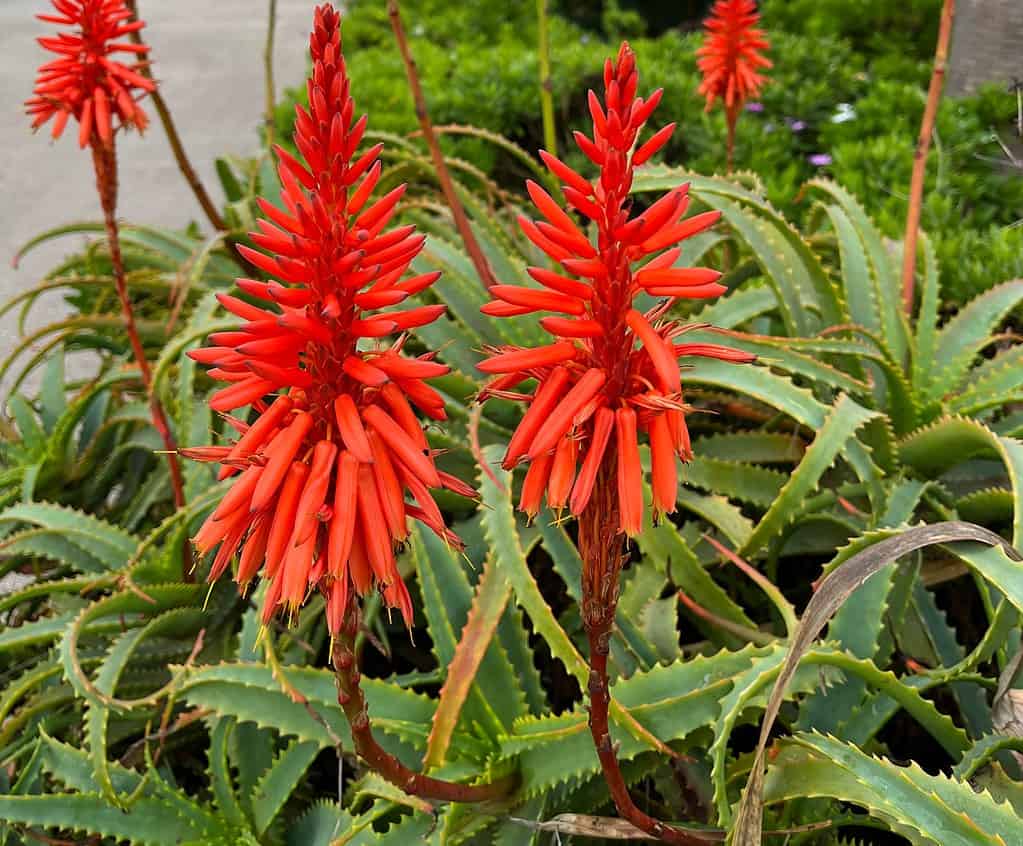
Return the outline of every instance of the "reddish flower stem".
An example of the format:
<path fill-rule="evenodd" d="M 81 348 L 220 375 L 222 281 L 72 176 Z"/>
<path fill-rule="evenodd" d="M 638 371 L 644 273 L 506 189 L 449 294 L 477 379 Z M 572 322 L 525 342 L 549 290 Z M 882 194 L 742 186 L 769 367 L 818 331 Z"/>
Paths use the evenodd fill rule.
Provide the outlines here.
<path fill-rule="evenodd" d="M 349 722 L 356 752 L 371 769 L 408 794 L 435 801 L 468 803 L 491 802 L 507 798 L 513 793 L 518 781 L 516 777 L 508 776 L 485 784 L 471 785 L 452 782 L 412 771 L 393 755 L 382 748 L 374 737 L 365 698 L 361 688 L 355 645 L 360 623 L 360 613 L 356 604 L 352 603 L 338 635 L 334 640 L 331 655 L 338 687 L 338 700 Z"/>
<path fill-rule="evenodd" d="M 619 531 L 620 520 L 613 449 L 605 455 L 589 504 L 579 519 L 579 547 L 583 562 L 582 585 L 582 616 L 590 647 L 590 673 L 587 690 L 590 701 L 589 726 L 605 780 L 619 814 L 638 829 L 664 842 L 681 846 L 704 846 L 709 840 L 654 819 L 633 802 L 622 774 L 610 733 L 609 717 L 610 697 L 607 664 L 618 596 L 621 569 L 626 560 L 625 535 Z"/>
<path fill-rule="evenodd" d="M 735 106 L 726 108 L 727 139 L 726 137 L 726 171 L 729 175 L 733 172 L 734 151 L 736 132 L 736 128 L 739 115 L 739 108 Z"/>
<path fill-rule="evenodd" d="M 909 315 L 913 310 L 918 235 L 927 159 L 943 85 L 954 13 L 955 0 L 944 0 L 941 16 L 935 59 L 919 136 L 914 153 L 904 244 L 902 272 L 902 295 L 905 312 Z"/>
<path fill-rule="evenodd" d="M 165 446 L 175 506 L 180 509 L 185 503 L 183 480 L 177 454 L 177 447 L 164 410 L 153 388 L 151 370 L 138 331 L 127 287 L 119 239 L 119 229 L 116 217 L 117 192 L 118 188 L 116 160 L 116 152 L 113 141 L 105 143 L 94 133 L 90 143 L 108 242 L 115 286 L 120 303 L 125 327 L 136 363 L 139 368 L 144 388 L 148 396 L 152 420 Z M 183 575 L 186 580 L 190 579 L 188 561 L 190 557 L 186 548 Z"/>
<path fill-rule="evenodd" d="M 485 288 L 489 289 L 498 282 L 473 232 L 463 207 L 457 195 L 430 119 L 415 60 L 412 56 L 401 19 L 399 6 L 397 0 L 388 0 L 388 12 L 397 43 L 404 63 L 415 105 L 416 115 L 428 146 L 440 185 L 452 214 L 454 221 L 479 277 Z"/>
<path fill-rule="evenodd" d="M 191 163 L 186 153 L 169 109 L 158 87 L 149 95 L 158 114 L 179 169 L 192 191 L 211 225 L 218 231 L 227 231 L 227 226 Z M 136 0 L 126 0 L 126 4 L 131 11 L 135 21 L 139 19 Z M 154 79 L 148 64 L 143 64 L 139 72 L 147 78 Z M 140 32 L 132 32 L 129 36 L 134 43 L 142 44 Z"/>

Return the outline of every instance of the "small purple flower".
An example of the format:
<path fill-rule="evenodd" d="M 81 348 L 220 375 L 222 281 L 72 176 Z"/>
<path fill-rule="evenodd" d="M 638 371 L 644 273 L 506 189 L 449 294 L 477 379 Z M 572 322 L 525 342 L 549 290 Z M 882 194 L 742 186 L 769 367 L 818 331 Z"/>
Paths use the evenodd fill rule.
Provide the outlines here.
<path fill-rule="evenodd" d="M 786 118 L 786 123 L 791 131 L 798 133 L 804 131 L 808 125 L 803 121 L 798 119 Z"/>
<path fill-rule="evenodd" d="M 754 101 L 755 102 L 747 102 L 744 107 L 747 112 L 758 113 L 762 113 L 765 108 L 763 103 Z"/>
<path fill-rule="evenodd" d="M 832 156 L 826 153 L 818 153 L 808 156 L 808 160 L 810 164 L 816 167 L 825 167 L 830 165 L 834 162 Z"/>

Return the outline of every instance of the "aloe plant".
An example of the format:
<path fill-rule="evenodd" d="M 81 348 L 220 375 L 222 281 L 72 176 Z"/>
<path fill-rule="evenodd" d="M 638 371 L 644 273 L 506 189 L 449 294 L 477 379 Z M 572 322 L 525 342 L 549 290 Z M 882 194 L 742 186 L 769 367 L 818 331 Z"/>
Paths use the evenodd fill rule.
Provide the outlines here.
<path fill-rule="evenodd" d="M 110 270 L 98 241 L 20 299 L 27 308 L 44 289 L 63 287 L 76 314 L 39 336 L 51 339 L 37 392 L 19 374 L 0 444 L 0 574 L 19 572 L 21 585 L 0 601 L 0 843 L 31 843 L 45 832 L 70 842 L 309 844 L 537 844 L 585 830 L 623 837 L 586 729 L 587 645 L 579 610 L 581 565 L 572 527 L 545 511 L 529 524 L 513 509 L 521 479 L 498 466 L 519 414 L 510 403 L 469 404 L 481 385 L 475 367 L 487 346 L 530 344 L 543 336 L 530 318 L 494 320 L 478 311 L 488 298 L 438 192 L 425 148 L 416 140 L 391 137 L 379 189 L 412 182 L 402 215 L 431 235 L 413 271 L 444 270 L 432 291 L 449 316 L 415 331 L 410 344 L 436 349 L 453 371 L 437 381 L 449 416 L 444 432 L 427 432 L 443 469 L 479 485 L 479 508 L 457 497 L 439 501 L 468 547 L 464 558 L 428 532 L 415 531 L 397 564 L 415 600 L 412 638 L 371 599 L 356 647 L 366 665 L 365 692 L 381 744 L 409 767 L 464 782 L 514 775 L 520 787 L 506 805 L 435 807 L 383 781 L 350 756 L 351 738 L 327 661 L 329 642 L 321 600 L 313 599 L 289 626 L 261 626 L 255 597 L 180 583 L 180 550 L 223 493 L 208 469 L 187 468 L 187 508 L 173 511 L 159 447 L 104 291 Z M 1023 281 L 1004 282 L 942 322 L 938 267 L 926 243 L 920 310 L 911 323 L 899 315 L 896 254 L 847 191 L 823 180 L 806 186 L 814 207 L 802 232 L 769 204 L 753 175 L 719 179 L 665 167 L 636 178 L 636 189 L 654 192 L 688 181 L 695 201 L 723 213 L 722 223 L 689 243 L 678 261 L 726 266 L 727 296 L 683 317 L 724 328 L 729 344 L 758 354 L 760 364 L 741 368 L 704 360 L 682 375 L 692 414 L 694 453 L 679 487 L 680 515 L 643 528 L 630 553 L 610 647 L 611 718 L 626 781 L 646 810 L 691 832 L 743 843 L 743 788 L 757 767 L 751 735 L 776 705 L 785 736 L 773 749 L 754 811 L 766 807 L 763 830 L 796 843 L 892 842 L 870 832 L 891 830 L 909 843 L 1011 844 L 1023 810 L 1014 757 L 1020 742 L 1001 731 L 988 694 L 1011 686 L 1023 599 L 1023 568 L 985 534 L 888 559 L 888 543 L 929 525 L 965 520 L 999 530 L 1017 549 L 1023 547 L 1022 367 L 1011 335 L 997 332 L 1023 296 Z M 213 297 L 239 273 L 225 244 L 240 239 L 271 184 L 265 160 L 220 162 L 232 231 L 221 240 L 124 225 L 125 261 L 141 324 L 150 321 L 154 382 L 181 443 L 203 443 L 222 426 L 204 401 L 212 387 L 185 354 L 207 334 L 233 325 Z M 523 268 L 543 260 L 514 224 L 523 202 L 462 161 L 450 160 L 452 179 L 495 276 L 506 284 L 532 285 Z M 823 635 L 801 644 L 811 580 L 874 554 L 877 570 L 836 609 Z M 96 378 L 69 384 L 63 356 L 83 347 L 100 352 Z M 497 142 L 539 181 L 548 179 L 531 156 L 482 129 L 439 128 Z M 942 586 L 953 578 L 955 592 L 975 597 L 970 632 Z M 908 721 L 915 725 L 913 758 L 901 739 Z"/>

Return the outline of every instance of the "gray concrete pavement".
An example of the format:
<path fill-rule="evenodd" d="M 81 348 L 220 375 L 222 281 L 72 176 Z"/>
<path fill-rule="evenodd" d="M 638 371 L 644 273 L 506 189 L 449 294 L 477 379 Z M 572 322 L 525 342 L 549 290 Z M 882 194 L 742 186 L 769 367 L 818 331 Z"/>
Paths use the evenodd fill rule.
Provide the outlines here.
<path fill-rule="evenodd" d="M 264 104 L 263 53 L 268 0 L 138 0 L 141 16 L 148 22 L 144 37 L 152 49 L 153 68 L 192 161 L 217 203 L 223 199 L 215 178 L 214 158 L 225 153 L 252 154 L 258 149 L 257 131 Z M 76 220 L 99 219 L 90 154 L 78 149 L 72 126 L 55 144 L 45 129 L 33 136 L 21 104 L 31 93 L 37 67 L 50 56 L 34 40 L 54 27 L 36 20 L 34 14 L 53 8 L 44 0 L 0 0 L 0 301 L 38 280 L 74 244 L 65 240 L 31 254 L 15 271 L 9 261 L 20 244 L 45 229 Z M 196 200 L 177 170 L 154 109 L 147 108 L 153 124 L 143 138 L 132 132 L 119 135 L 120 180 L 120 218 L 131 221 L 181 227 L 195 219 L 209 231 Z M 279 0 L 274 70 L 278 87 L 298 84 L 303 74 L 315 0 Z M 18 340 L 14 319 L 0 320 L 0 353 L 6 354 Z M 59 299 L 38 311 L 36 321 L 54 318 Z"/>

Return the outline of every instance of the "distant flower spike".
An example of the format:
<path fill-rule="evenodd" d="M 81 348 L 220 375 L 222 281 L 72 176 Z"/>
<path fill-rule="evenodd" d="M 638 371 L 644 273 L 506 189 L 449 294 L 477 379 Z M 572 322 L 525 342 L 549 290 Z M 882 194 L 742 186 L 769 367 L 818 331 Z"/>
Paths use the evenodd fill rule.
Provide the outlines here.
<path fill-rule="evenodd" d="M 773 64 L 760 53 L 770 47 L 762 31 L 756 27 L 760 17 L 754 0 L 716 0 L 705 23 L 706 36 L 704 44 L 697 51 L 699 68 L 704 77 L 698 92 L 706 97 L 706 110 L 710 111 L 717 100 L 723 101 L 728 127 L 728 159 L 730 168 L 736 122 L 745 102 L 749 99 L 758 97 L 766 78 L 757 71 L 761 68 L 770 68 Z"/>
<path fill-rule="evenodd" d="M 149 121 L 135 99 L 155 90 L 154 82 L 139 72 L 145 69 L 148 46 L 134 42 L 145 23 L 133 19 L 133 12 L 123 0 L 51 0 L 56 14 L 36 15 L 43 22 L 76 28 L 72 31 L 37 39 L 41 46 L 60 57 L 39 68 L 33 95 L 25 104 L 34 131 L 52 119 L 52 138 L 59 138 L 72 116 L 79 122 L 78 142 L 81 148 L 89 147 L 92 155 L 98 193 L 102 209 L 114 285 L 121 306 L 124 328 L 149 401 L 153 423 L 165 447 L 175 505 L 180 508 L 185 504 L 183 482 L 174 437 L 158 396 L 153 394 L 151 372 L 134 317 L 122 260 L 117 217 L 118 180 L 115 132 L 122 127 L 134 127 L 141 132 Z M 123 53 L 136 57 L 131 65 L 117 61 L 115 55 Z"/>
<path fill-rule="evenodd" d="M 79 145 L 85 148 L 95 132 L 105 145 L 110 143 L 114 131 L 123 126 L 144 130 L 148 123 L 147 116 L 136 101 L 136 92 L 148 93 L 155 90 L 154 83 L 140 73 L 148 47 L 126 39 L 129 34 L 140 31 L 144 26 L 143 21 L 131 21 L 132 13 L 123 0 L 51 0 L 57 14 L 39 14 L 40 20 L 62 26 L 75 27 L 74 31 L 37 39 L 42 46 L 61 57 L 42 66 L 39 70 L 33 97 L 26 102 L 27 111 L 33 118 L 33 128 L 38 128 L 53 118 L 52 134 L 55 139 L 61 135 L 69 119 L 73 117 L 79 122 Z M 116 54 L 127 54 L 136 60 L 127 64 L 115 59 Z"/>
<path fill-rule="evenodd" d="M 632 216 L 631 188 L 635 169 L 665 144 L 675 125 L 669 124 L 636 147 L 639 134 L 661 96 L 658 90 L 645 100 L 636 96 L 638 81 L 633 52 L 623 43 L 616 61 L 605 64 L 605 102 L 590 91 L 593 138 L 577 133 L 578 146 L 600 166 L 599 178 L 592 183 L 548 152 L 540 152 L 545 164 L 563 184 L 568 206 L 596 224 L 597 240 L 592 244 L 574 218 L 534 181 L 526 184 L 542 220 L 520 220 L 525 235 L 561 266 L 559 272 L 534 266 L 526 269 L 540 287 L 497 285 L 489 291 L 498 298 L 482 308 L 493 317 L 547 311 L 558 315 L 541 318 L 541 325 L 554 336 L 554 343 L 536 348 L 496 347 L 479 368 L 497 377 L 482 391 L 481 398 L 501 395 L 530 378 L 537 382 L 527 401 L 527 411 L 511 439 L 502 465 L 507 469 L 530 461 L 519 506 L 532 517 L 539 510 L 544 492 L 552 509 L 565 507 L 578 517 L 587 509 L 601 468 L 612 461 L 620 500 L 620 531 L 638 535 L 642 520 L 642 483 L 637 440 L 639 432 L 647 432 L 652 452 L 655 513 L 673 512 L 676 504 L 676 456 L 686 462 L 691 456 L 678 356 L 700 356 L 750 362 L 753 356 L 721 345 L 674 343 L 689 327 L 661 319 L 673 299 L 711 298 L 725 291 L 715 270 L 675 267 L 681 251 L 674 245 L 711 227 L 721 216 L 716 211 L 683 218 L 689 204 L 687 184 L 670 191 L 643 211 Z M 633 307 L 634 299 L 643 292 L 667 300 L 645 314 Z"/>
<path fill-rule="evenodd" d="M 408 535 L 408 518 L 419 520 L 456 548 L 461 542 L 446 526 L 428 488 L 446 488 L 464 495 L 472 489 L 438 470 L 414 407 L 430 419 L 445 420 L 444 399 L 424 382 L 449 370 L 427 353 L 411 359 L 403 355 L 404 330 L 433 322 L 444 309 L 436 306 L 381 312 L 432 284 L 438 273 L 401 279 L 425 242 L 410 226 L 387 230 L 405 186 L 374 201 L 370 198 L 380 174 L 380 144 L 358 153 L 367 118 L 356 118 L 340 40 L 340 15 L 326 4 L 317 9 L 310 45 L 314 68 L 308 81 L 309 109 L 296 106 L 296 157 L 277 147 L 284 210 L 260 200 L 265 215 L 250 238 L 260 250 L 239 246 L 245 259 L 279 281 L 238 280 L 238 287 L 260 306 L 223 293 L 218 298 L 225 309 L 245 321 L 238 330 L 213 334 L 210 346 L 188 353 L 228 385 L 211 396 L 211 408 L 223 414 L 250 404 L 259 414 L 251 424 L 228 418 L 242 434 L 232 446 L 183 451 L 188 457 L 221 463 L 220 478 L 237 476 L 233 486 L 193 540 L 201 555 L 219 546 L 209 577 L 215 580 L 241 552 L 237 581 L 245 584 L 261 569 L 268 586 L 263 617 L 268 620 L 278 608 L 295 611 L 314 588 L 325 593 L 329 628 L 337 635 L 353 597 L 379 588 L 387 605 L 398 609 L 411 626 L 412 602 L 396 566 L 395 549 Z M 398 333 L 391 344 L 375 340 Z"/>

